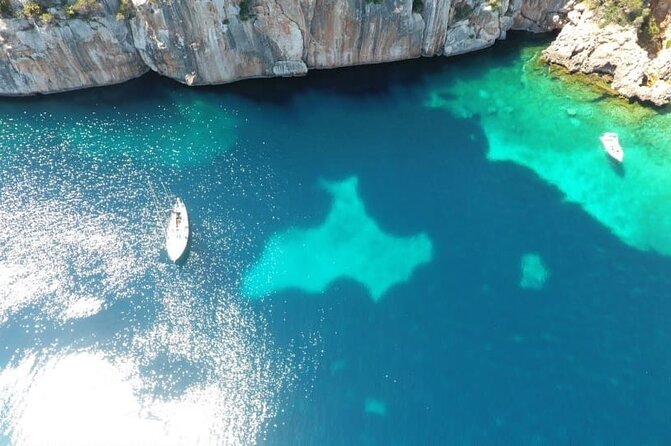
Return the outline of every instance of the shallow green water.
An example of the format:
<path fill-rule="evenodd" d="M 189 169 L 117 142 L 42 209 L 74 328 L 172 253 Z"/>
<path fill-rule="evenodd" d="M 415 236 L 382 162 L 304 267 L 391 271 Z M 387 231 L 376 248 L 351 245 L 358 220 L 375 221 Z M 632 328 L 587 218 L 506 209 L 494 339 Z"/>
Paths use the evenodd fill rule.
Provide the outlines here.
<path fill-rule="evenodd" d="M 666 255 L 671 254 L 671 112 L 656 110 L 610 96 L 580 82 L 579 78 L 559 74 L 539 61 L 541 46 L 532 46 L 520 50 L 519 59 L 508 65 L 496 67 L 477 76 L 463 78 L 446 88 L 436 87 L 427 101 L 428 107 L 442 107 L 463 117 L 478 116 L 489 145 L 487 156 L 491 161 L 509 161 L 530 168 L 541 178 L 560 189 L 568 201 L 575 202 L 627 244 L 643 250 L 651 249 Z M 625 151 L 624 166 L 615 166 L 604 153 L 598 136 L 608 131 L 618 132 Z"/>

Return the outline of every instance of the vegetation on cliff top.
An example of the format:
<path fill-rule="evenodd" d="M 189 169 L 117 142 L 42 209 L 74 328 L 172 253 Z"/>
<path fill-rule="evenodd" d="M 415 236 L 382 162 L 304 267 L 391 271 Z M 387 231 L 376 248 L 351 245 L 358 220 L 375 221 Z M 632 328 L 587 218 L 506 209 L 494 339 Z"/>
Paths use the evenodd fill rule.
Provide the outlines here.
<path fill-rule="evenodd" d="M 12 14 L 12 8 L 11 1 L 9 0 L 0 0 L 0 17 L 10 17 Z"/>
<path fill-rule="evenodd" d="M 27 18 L 36 18 L 40 16 L 43 12 L 42 6 L 38 3 L 34 1 L 29 2 L 24 4 L 23 9 L 23 15 Z"/>
<path fill-rule="evenodd" d="M 487 5 L 494 10 L 500 10 L 502 5 L 501 4 L 501 0 L 487 0 Z"/>
<path fill-rule="evenodd" d="M 101 12 L 102 6 L 99 0 L 76 0 L 73 4 L 68 6 L 66 9 L 67 14 L 71 17 L 82 17 L 86 18 L 92 16 L 97 13 Z"/>
<path fill-rule="evenodd" d="M 44 24 L 46 25 L 50 25 L 54 23 L 56 19 L 54 15 L 48 12 L 47 12 L 40 14 L 40 21 Z"/>
<path fill-rule="evenodd" d="M 595 11 L 604 19 L 609 23 L 615 23 L 623 26 L 630 25 L 636 26 L 637 28 L 641 26 L 646 17 L 650 15 L 650 0 L 587 0 L 586 3 L 590 8 Z"/>
<path fill-rule="evenodd" d="M 21 9 L 15 9 L 12 4 L 11 0 L 0 0 L 0 17 L 5 18 L 22 18 L 31 19 L 37 22 L 41 22 L 48 25 L 53 23 L 59 18 L 64 18 L 65 15 L 72 18 L 88 18 L 103 13 L 103 6 L 100 0 L 75 0 L 74 3 L 67 5 L 67 1 L 49 2 L 40 2 L 32 0 L 24 3 Z M 121 0 L 117 18 L 128 18 L 132 16 L 132 5 L 131 0 Z"/>
<path fill-rule="evenodd" d="M 253 9 L 252 8 L 251 1 L 249 0 L 241 0 L 239 4 L 239 18 L 241 21 L 245 21 L 250 19 L 254 17 Z"/>
<path fill-rule="evenodd" d="M 120 5 L 119 3 L 119 8 L 116 14 L 116 19 L 122 21 L 120 20 L 125 20 L 131 18 L 134 14 L 133 5 L 131 0 L 121 0 Z"/>
<path fill-rule="evenodd" d="M 614 23 L 623 26 L 633 26 L 638 30 L 640 43 L 649 49 L 654 50 L 661 49 L 662 44 L 661 39 L 661 29 L 653 14 L 651 14 L 652 0 L 586 0 L 587 6 L 591 9 L 607 23 Z"/>

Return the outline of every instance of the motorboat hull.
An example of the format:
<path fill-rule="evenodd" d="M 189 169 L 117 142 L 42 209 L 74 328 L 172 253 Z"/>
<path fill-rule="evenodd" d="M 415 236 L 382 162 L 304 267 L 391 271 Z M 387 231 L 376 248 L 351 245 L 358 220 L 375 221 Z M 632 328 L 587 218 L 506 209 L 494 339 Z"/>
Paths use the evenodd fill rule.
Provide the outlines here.
<path fill-rule="evenodd" d="M 608 132 L 603 134 L 600 138 L 606 152 L 610 157 L 619 163 L 622 163 L 624 159 L 624 152 L 619 142 L 619 138 L 617 134 L 613 132 Z"/>

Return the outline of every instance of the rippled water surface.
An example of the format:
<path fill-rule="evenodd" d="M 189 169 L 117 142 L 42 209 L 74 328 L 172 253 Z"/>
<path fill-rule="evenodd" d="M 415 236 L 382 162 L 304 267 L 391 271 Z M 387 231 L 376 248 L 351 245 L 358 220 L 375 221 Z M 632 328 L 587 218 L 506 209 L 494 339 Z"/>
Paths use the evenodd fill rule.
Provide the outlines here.
<path fill-rule="evenodd" d="M 0 444 L 256 444 L 393 445 L 456 444 L 668 444 L 671 439 L 671 330 L 671 159 L 671 114 L 648 110 L 569 82 L 537 62 L 544 42 L 516 36 L 493 49 L 463 57 L 311 73 L 307 78 L 261 80 L 214 88 L 191 89 L 151 76 L 120 86 L 41 98 L 0 100 L 0 440 Z M 185 262 L 172 265 L 164 251 L 164 226 L 175 195 L 186 200 L 192 223 L 192 240 Z M 599 147 L 599 133 L 618 130 L 626 152 L 624 166 L 612 165 Z"/>

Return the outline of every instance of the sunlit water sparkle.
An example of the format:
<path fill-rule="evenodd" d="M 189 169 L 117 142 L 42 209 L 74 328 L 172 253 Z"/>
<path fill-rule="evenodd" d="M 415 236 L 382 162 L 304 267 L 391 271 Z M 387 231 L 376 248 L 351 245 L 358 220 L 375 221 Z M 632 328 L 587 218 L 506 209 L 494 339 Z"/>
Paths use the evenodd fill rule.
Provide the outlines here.
<path fill-rule="evenodd" d="M 12 444 L 91 444 L 102 441 L 111 444 L 249 444 L 255 442 L 277 410 L 279 400 L 292 384 L 293 352 L 281 353 L 274 345 L 262 319 L 236 298 L 237 291 L 216 280 L 217 272 L 208 269 L 196 250 L 185 268 L 169 264 L 162 252 L 165 209 L 169 208 L 177 167 L 198 164 L 185 138 L 216 145 L 222 155 L 235 138 L 221 135 L 227 120 L 209 116 L 191 126 L 194 130 L 176 139 L 162 133 L 160 112 L 147 125 L 130 121 L 128 115 L 106 109 L 107 116 L 87 118 L 82 126 L 72 116 L 47 117 L 53 132 L 45 133 L 32 121 L 10 127 L 11 143 L 4 143 L 0 217 L 6 230 L 0 232 L 0 323 L 15 345 L 1 355 L 8 361 L 0 376 L 0 430 Z M 244 249 L 245 232 L 241 223 L 209 219 L 205 213 L 205 223 L 194 230 L 195 237 L 204 235 L 223 242 L 225 254 L 232 229 L 244 240 L 235 249 Z M 191 109 L 204 106 L 198 102 L 181 107 L 192 121 L 179 119 L 184 126 L 200 117 Z M 228 175 L 250 168 L 231 160 Z M 211 139 L 210 125 L 217 127 L 216 136 Z M 226 192 L 236 194 L 235 183 Z M 128 138 L 123 129 L 135 132 Z M 157 133 L 148 135 L 143 126 Z M 213 281 L 220 285 L 204 286 Z"/>

